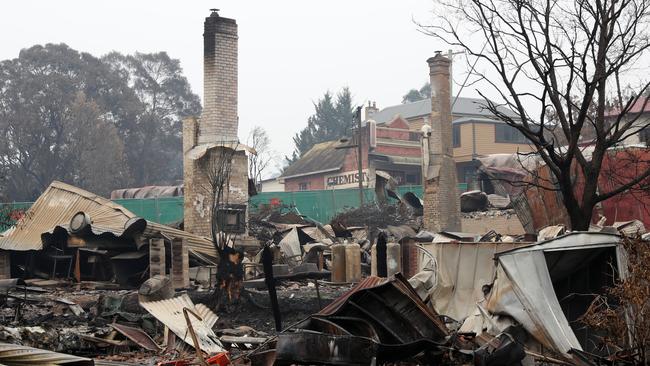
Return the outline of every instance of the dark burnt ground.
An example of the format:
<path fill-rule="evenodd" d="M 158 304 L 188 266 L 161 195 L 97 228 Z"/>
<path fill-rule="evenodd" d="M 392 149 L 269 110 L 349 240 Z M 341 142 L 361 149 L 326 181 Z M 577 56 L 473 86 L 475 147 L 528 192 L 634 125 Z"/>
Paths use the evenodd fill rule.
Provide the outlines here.
<path fill-rule="evenodd" d="M 247 289 L 243 291 L 239 301 L 228 306 L 222 306 L 217 312 L 219 319 L 215 327 L 215 331 L 222 329 L 235 329 L 239 327 L 249 327 L 259 332 L 270 334 L 276 333 L 268 292 L 264 290 Z M 318 298 L 316 289 L 312 281 L 300 281 L 292 282 L 286 281 L 277 287 L 278 300 L 282 318 L 282 326 L 285 328 L 299 321 L 304 319 L 320 310 Z M 319 281 L 319 289 L 321 300 L 320 305 L 324 307 L 345 292 L 350 289 L 352 285 L 329 285 Z M 195 292 L 192 296 L 195 302 L 202 302 L 209 303 L 209 294 L 205 293 L 199 294 Z"/>

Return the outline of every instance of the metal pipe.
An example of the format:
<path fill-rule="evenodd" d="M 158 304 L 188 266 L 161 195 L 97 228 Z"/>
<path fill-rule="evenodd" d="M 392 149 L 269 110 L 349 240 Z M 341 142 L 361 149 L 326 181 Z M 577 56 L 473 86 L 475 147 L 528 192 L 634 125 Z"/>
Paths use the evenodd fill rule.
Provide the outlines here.
<path fill-rule="evenodd" d="M 358 181 L 360 204 L 360 208 L 364 203 L 363 171 L 362 158 L 363 160 L 362 149 L 362 139 L 361 116 L 361 106 L 357 106 L 355 114 L 355 118 L 357 122 L 357 133 L 358 137 L 357 146 L 357 153 L 358 175 Z"/>
<path fill-rule="evenodd" d="M 191 314 L 196 317 L 200 322 L 203 319 L 197 314 L 188 308 L 184 306 L 183 312 L 194 346 L 197 354 L 197 358 L 200 365 L 208 366 L 207 362 L 204 360 L 201 348 L 190 319 L 188 314 Z"/>

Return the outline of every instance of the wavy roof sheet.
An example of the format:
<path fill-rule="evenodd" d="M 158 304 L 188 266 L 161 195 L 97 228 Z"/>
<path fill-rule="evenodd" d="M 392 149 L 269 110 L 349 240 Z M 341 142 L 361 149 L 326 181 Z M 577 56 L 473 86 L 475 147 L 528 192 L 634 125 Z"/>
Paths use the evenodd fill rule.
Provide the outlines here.
<path fill-rule="evenodd" d="M 76 356 L 54 352 L 46 350 L 13 344 L 0 343 L 0 364 L 17 365 L 57 365 L 80 366 L 94 366 L 93 360 Z"/>
<path fill-rule="evenodd" d="M 196 335 L 200 349 L 210 354 L 220 353 L 224 351 L 223 347 L 219 339 L 210 327 L 216 320 L 217 316 L 205 306 L 197 308 L 186 293 L 181 296 L 158 301 L 146 302 L 142 302 L 139 304 L 158 320 L 168 327 L 169 329 L 186 343 L 194 347 L 194 346 L 183 311 L 185 307 L 203 317 L 201 321 L 190 314 L 190 321 Z"/>
<path fill-rule="evenodd" d="M 57 226 L 66 228 L 75 213 L 82 211 L 89 215 L 95 228 L 100 228 L 106 232 L 119 233 L 124 231 L 125 224 L 128 220 L 137 216 L 122 206 L 95 194 L 62 182 L 54 181 L 50 185 L 15 225 L 0 236 L 0 249 L 18 251 L 39 250 L 43 248 L 41 234 L 50 232 Z M 216 253 L 210 239 L 187 233 L 187 232 L 149 221 L 147 221 L 147 225 L 143 235 L 147 237 L 162 235 L 172 239 L 186 239 L 189 250 L 216 257 Z"/>

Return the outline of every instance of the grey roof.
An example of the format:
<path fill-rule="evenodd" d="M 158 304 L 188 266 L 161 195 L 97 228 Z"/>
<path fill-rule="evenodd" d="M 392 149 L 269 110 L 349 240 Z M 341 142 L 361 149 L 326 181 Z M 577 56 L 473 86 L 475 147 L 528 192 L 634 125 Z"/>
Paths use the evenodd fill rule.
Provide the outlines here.
<path fill-rule="evenodd" d="M 347 149 L 336 149 L 337 146 L 345 145 L 337 140 L 332 140 L 316 144 L 299 159 L 295 162 L 286 168 L 281 176 L 283 178 L 313 174 L 319 172 L 331 171 L 340 169 L 344 161 Z"/>
<path fill-rule="evenodd" d="M 431 112 L 431 99 L 429 98 L 420 101 L 392 106 L 387 107 L 374 114 L 371 118 L 378 123 L 387 123 L 392 121 L 397 114 L 405 119 L 409 119 L 429 115 Z M 494 118 L 494 115 L 482 107 L 485 103 L 485 100 L 478 98 L 470 98 L 458 97 L 453 107 L 452 114 L 456 117 L 483 117 Z M 500 110 L 507 115 L 514 117 L 519 117 L 516 113 L 504 107 L 499 107 Z"/>

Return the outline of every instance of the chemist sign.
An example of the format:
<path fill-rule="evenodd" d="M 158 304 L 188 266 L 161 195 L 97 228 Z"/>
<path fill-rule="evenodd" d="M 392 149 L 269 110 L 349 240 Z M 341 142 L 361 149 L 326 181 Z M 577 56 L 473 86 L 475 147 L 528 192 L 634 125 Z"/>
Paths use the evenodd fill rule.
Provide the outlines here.
<path fill-rule="evenodd" d="M 358 187 L 359 179 L 360 176 L 358 171 L 348 171 L 350 172 L 339 173 L 335 175 L 330 175 L 325 177 L 325 184 L 326 188 L 332 189 L 353 188 Z M 363 170 L 361 178 L 364 186 L 368 186 L 369 177 L 367 169 Z"/>

